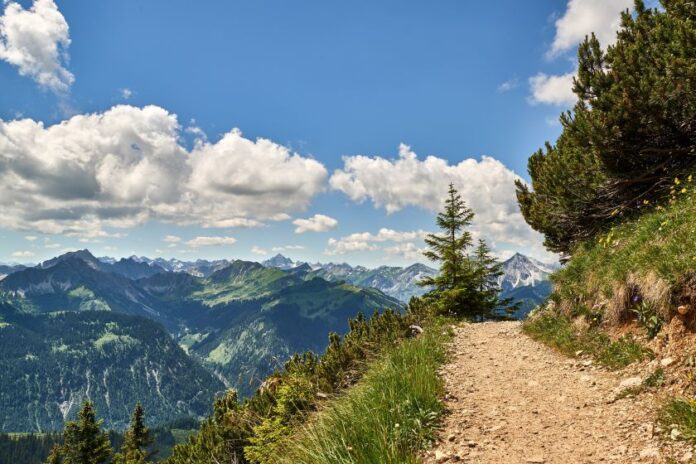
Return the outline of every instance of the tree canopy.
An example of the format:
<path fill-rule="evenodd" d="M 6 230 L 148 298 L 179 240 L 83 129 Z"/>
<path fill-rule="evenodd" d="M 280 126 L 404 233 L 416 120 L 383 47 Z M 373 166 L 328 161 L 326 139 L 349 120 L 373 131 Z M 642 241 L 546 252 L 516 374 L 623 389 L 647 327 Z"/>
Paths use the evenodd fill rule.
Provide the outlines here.
<path fill-rule="evenodd" d="M 571 253 L 575 243 L 596 236 L 619 218 L 637 214 L 669 194 L 675 179 L 692 170 L 696 159 L 696 3 L 692 0 L 661 0 L 665 10 L 648 9 L 638 0 L 633 13 L 624 12 L 616 43 L 603 50 L 593 33 L 578 48 L 578 71 L 574 83 L 574 91 L 578 98 L 574 109 L 561 115 L 562 133 L 554 145 L 549 143 L 530 157 L 528 167 L 532 181 L 531 190 L 524 182 L 517 181 L 517 196 L 524 217 L 531 226 L 545 235 L 545 245 L 553 251 Z"/>

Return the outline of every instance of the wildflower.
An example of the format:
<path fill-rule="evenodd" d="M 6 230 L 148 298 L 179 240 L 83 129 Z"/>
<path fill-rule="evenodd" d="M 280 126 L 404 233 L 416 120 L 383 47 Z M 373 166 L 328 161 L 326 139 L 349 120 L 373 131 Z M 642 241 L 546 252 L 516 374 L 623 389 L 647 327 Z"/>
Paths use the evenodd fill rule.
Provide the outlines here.
<path fill-rule="evenodd" d="M 679 178 L 677 177 L 675 177 L 674 182 L 677 185 L 679 185 L 681 182 Z"/>

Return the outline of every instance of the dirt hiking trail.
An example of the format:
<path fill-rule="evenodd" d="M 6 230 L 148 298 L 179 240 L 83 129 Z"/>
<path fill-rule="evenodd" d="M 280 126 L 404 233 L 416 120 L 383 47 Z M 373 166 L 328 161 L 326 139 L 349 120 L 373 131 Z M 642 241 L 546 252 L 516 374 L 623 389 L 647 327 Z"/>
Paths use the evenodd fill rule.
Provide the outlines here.
<path fill-rule="evenodd" d="M 422 458 L 425 464 L 457 462 L 501 464 L 506 463 L 585 463 L 696 462 L 690 446 L 684 442 L 672 441 L 654 426 L 657 403 L 655 396 L 649 395 L 617 399 L 617 394 L 626 384 L 626 374 L 595 368 L 589 360 L 569 359 L 524 335 L 519 322 L 490 322 L 456 327 L 450 361 L 441 371 L 446 385 L 446 405 L 448 409 L 438 443 Z"/>

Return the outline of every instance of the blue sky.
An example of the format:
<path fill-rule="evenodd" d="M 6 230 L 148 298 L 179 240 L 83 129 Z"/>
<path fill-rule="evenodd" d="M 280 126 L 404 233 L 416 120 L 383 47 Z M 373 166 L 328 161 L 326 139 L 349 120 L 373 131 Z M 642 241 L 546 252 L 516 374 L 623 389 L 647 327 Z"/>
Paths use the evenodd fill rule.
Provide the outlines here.
<path fill-rule="evenodd" d="M 502 257 L 518 250 L 548 260 L 539 235 L 527 228 L 517 210 L 511 183 L 517 175 L 526 179 L 526 157 L 560 132 L 556 116 L 574 103 L 569 88 L 577 42 L 592 30 L 606 43 L 613 40 L 619 11 L 633 3 L 628 0 L 379 2 L 274 1 L 234 2 L 36 0 L 4 3 L 0 29 L 0 199 L 5 214 L 0 220 L 0 261 L 38 262 L 67 249 L 88 248 L 98 255 L 264 259 L 278 251 L 300 260 L 345 261 L 369 265 L 404 264 L 419 260 L 423 234 L 434 229 L 434 215 L 448 181 L 455 182 L 478 215 L 473 231 L 493 244 Z"/>

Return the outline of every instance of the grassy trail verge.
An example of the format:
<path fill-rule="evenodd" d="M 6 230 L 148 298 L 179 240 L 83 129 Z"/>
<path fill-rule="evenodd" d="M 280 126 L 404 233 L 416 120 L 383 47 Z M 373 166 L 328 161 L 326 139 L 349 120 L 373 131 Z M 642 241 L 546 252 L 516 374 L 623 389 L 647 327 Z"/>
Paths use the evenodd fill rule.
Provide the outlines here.
<path fill-rule="evenodd" d="M 366 464 L 370 463 L 399 464 L 417 463 L 418 451 L 431 443 L 443 409 L 440 399 L 443 392 L 443 384 L 437 371 L 447 359 L 445 345 L 452 335 L 446 325 L 432 325 L 422 336 L 402 343 L 371 367 L 359 384 L 316 415 L 288 444 L 285 456 L 278 460 L 282 463 L 327 464 Z"/>

